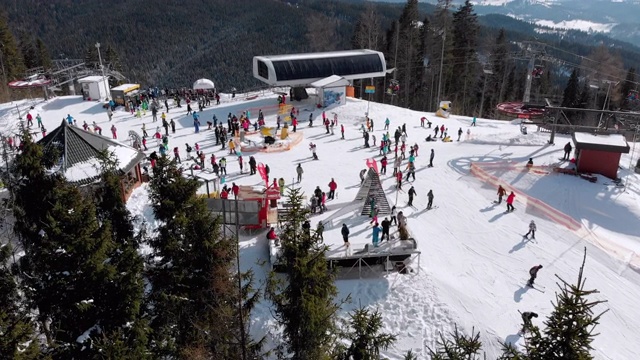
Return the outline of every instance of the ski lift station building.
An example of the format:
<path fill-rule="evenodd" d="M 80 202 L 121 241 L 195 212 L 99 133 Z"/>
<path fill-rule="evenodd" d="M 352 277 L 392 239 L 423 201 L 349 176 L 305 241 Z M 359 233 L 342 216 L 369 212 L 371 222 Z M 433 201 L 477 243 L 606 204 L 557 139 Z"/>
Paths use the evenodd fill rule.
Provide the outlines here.
<path fill-rule="evenodd" d="M 336 75 L 350 81 L 357 79 L 377 77 L 384 77 L 386 73 L 386 62 L 384 56 L 381 52 L 365 49 L 328 52 L 257 56 L 253 57 L 253 74 L 255 78 L 273 86 L 286 86 L 299 87 L 308 86 L 317 81 Z"/>
<path fill-rule="evenodd" d="M 253 74 L 256 79 L 272 86 L 289 86 L 293 89 L 289 92 L 292 98 L 303 99 L 308 97 L 305 87 L 313 87 L 317 89 L 319 107 L 325 107 L 335 104 L 346 104 L 346 86 L 350 85 L 356 79 L 383 77 L 387 74 L 385 57 L 381 52 L 365 49 L 329 52 L 258 56 L 253 57 Z"/>

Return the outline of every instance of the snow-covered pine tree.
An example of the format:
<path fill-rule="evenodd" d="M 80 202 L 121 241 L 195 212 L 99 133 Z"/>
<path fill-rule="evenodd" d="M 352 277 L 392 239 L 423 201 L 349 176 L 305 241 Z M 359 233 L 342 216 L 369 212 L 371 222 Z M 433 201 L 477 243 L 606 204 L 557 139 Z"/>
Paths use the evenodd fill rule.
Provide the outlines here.
<path fill-rule="evenodd" d="M 592 349 L 591 344 L 597 334 L 594 331 L 601 317 L 607 310 L 596 314 L 596 307 L 606 302 L 605 300 L 589 300 L 592 295 L 600 293 L 596 290 L 585 290 L 585 284 L 586 280 L 583 275 L 586 258 L 586 247 L 582 263 L 579 271 L 577 280 L 575 284 L 569 284 L 557 275 L 560 292 L 556 294 L 556 302 L 552 313 L 545 322 L 545 328 L 541 334 L 535 330 L 527 339 L 526 348 L 528 359 L 533 360 L 558 359 L 579 359 L 583 360 L 594 359 L 590 353 Z"/>
<path fill-rule="evenodd" d="M 289 210 L 283 221 L 283 226 L 279 236 L 282 248 L 282 254 L 279 260 L 284 269 L 284 280 L 273 272 L 267 281 L 266 296 L 274 305 L 273 311 L 277 321 L 283 328 L 283 340 L 276 352 L 292 358 L 314 360 L 325 359 L 332 349 L 336 327 L 336 312 L 341 306 L 334 301 L 337 294 L 337 289 L 334 282 L 335 276 L 327 267 L 326 253 L 327 247 L 316 242 L 315 237 L 309 235 L 301 227 L 309 212 L 303 203 L 303 196 L 299 188 L 289 189 L 287 204 Z"/>
<path fill-rule="evenodd" d="M 234 239 L 224 237 L 221 231 L 220 220 L 215 218 L 208 209 L 204 200 L 195 194 L 200 185 L 197 180 L 184 178 L 175 164 L 162 156 L 153 170 L 150 198 L 156 219 L 162 224 L 157 230 L 158 234 L 149 241 L 153 251 L 149 259 L 151 290 L 148 299 L 152 330 L 151 341 L 154 358 L 188 358 L 199 354 L 208 359 L 242 359 L 243 345 L 249 360 L 257 357 L 261 350 L 262 342 L 254 342 L 249 338 L 247 329 L 250 312 L 257 300 L 257 293 L 251 288 L 252 278 L 242 273 L 244 284 L 240 292 L 236 270 L 236 243 Z M 240 321 L 239 304 L 242 305 L 242 325 Z M 244 344 L 240 335 L 243 330 L 246 335 Z"/>

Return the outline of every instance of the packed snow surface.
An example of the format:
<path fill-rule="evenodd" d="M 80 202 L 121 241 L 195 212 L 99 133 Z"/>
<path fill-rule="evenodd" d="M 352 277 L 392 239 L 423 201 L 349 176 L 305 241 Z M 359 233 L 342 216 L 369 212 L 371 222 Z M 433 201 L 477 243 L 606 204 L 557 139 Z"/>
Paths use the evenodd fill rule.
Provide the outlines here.
<path fill-rule="evenodd" d="M 414 273 L 403 275 L 395 272 L 369 271 L 360 279 L 356 270 L 345 269 L 337 282 L 341 298 L 351 294 L 353 301 L 342 309 L 341 316 L 359 306 L 380 310 L 384 318 L 384 330 L 398 335 L 398 341 L 382 355 L 399 360 L 407 350 L 413 349 L 421 359 L 427 358 L 427 348 L 435 345 L 439 333 L 452 331 L 455 325 L 468 334 L 473 327 L 480 331 L 489 360 L 499 353 L 501 341 L 523 345 L 523 339 L 517 335 L 521 322 L 519 311 L 535 311 L 542 316 L 534 321 L 539 326 L 552 309 L 557 275 L 570 282 L 574 282 L 586 247 L 586 286 L 601 291 L 591 299 L 609 301 L 598 310 L 611 310 L 600 320 L 593 352 L 596 359 L 637 359 L 640 352 L 640 277 L 638 263 L 640 248 L 640 179 L 629 168 L 638 156 L 633 143 L 631 154 L 623 154 L 619 174 L 626 187 L 617 187 L 608 179 L 599 176 L 597 183 L 554 172 L 569 136 L 557 135 L 555 146 L 547 144 L 549 136 L 530 125 L 527 136 L 521 134 L 519 125 L 502 121 L 478 119 L 476 127 L 470 127 L 471 119 L 457 116 L 445 120 L 434 115 L 371 102 L 370 110 L 378 146 L 386 117 L 391 121 L 390 132 L 406 123 L 408 145 L 419 144 L 419 154 L 416 158 L 416 181 L 403 184 L 402 191 L 396 191 L 393 170 L 393 150 L 386 175 L 380 176 L 387 199 L 408 217 L 408 226 L 421 252 L 420 261 L 411 263 Z M 351 228 L 351 240 L 355 248 L 371 241 L 370 218 L 360 215 L 362 204 L 353 204 L 360 182 L 358 175 L 368 158 L 380 159 L 378 147 L 364 148 L 360 129 L 368 102 L 349 98 L 346 105 L 325 110 L 330 119 L 335 111 L 345 128 L 345 139 L 341 141 L 338 127 L 335 135 L 327 134 L 323 126 L 307 127 L 310 112 L 320 125 L 321 112 L 313 105 L 313 96 L 309 101 L 292 103 L 300 111 L 298 132 L 304 132 L 304 140 L 290 151 L 243 153 L 245 162 L 252 154 L 259 163 L 269 164 L 271 177 L 284 178 L 288 187 L 296 177 L 295 166 L 301 163 L 305 173 L 299 185 L 309 197 L 317 185 L 326 192 L 332 177 L 338 183 L 337 198 L 327 202 L 328 212 L 311 217 L 314 228 L 318 221 L 325 222 L 324 240 L 336 252 L 344 251 L 339 229 L 344 222 Z M 240 174 L 235 156 L 215 145 L 213 133 L 204 126 L 196 135 L 184 104 L 180 109 L 171 107 L 168 117 L 176 120 L 176 135 L 171 133 L 169 147 L 178 146 L 185 155 L 184 144 L 198 142 L 208 157 L 213 152 L 228 159 L 227 183 L 256 186 L 265 183 L 256 175 Z M 59 125 L 60 119 L 70 114 L 81 123 L 95 121 L 106 130 L 111 126 L 100 103 L 82 101 L 81 97 L 62 97 L 33 104 L 49 131 Z M 254 100 L 243 101 L 241 94 L 233 101 L 225 94 L 222 105 L 207 107 L 200 118 L 203 125 L 215 115 L 226 124 L 227 114 L 250 110 L 254 122 L 260 108 L 264 111 L 268 127 L 275 125 L 276 95 L 263 95 Z M 242 269 L 253 268 L 261 282 L 269 269 L 266 232 L 240 236 Z M 158 225 L 150 208 L 148 186 L 142 186 L 134 191 L 127 205 L 136 219 L 136 227 L 146 226 L 151 236 Z M 252 334 L 257 337 L 267 335 L 270 343 L 277 341 L 277 332 L 268 301 L 262 301 L 252 314 Z M 150 130 L 161 123 L 152 123 L 150 112 L 140 120 L 118 107 L 112 122 L 121 134 L 139 130 L 144 121 Z M 445 124 L 454 142 L 424 142 L 433 129 L 420 127 L 419 119 L 424 116 L 438 126 Z M 515 213 L 505 213 L 505 204 L 495 204 L 497 182 L 516 192 Z M 0 107 L 0 124 L 5 132 L 16 131 L 15 105 L 7 104 Z M 529 268 L 539 264 L 543 265 L 536 282 L 544 292 L 525 287 Z M 531 220 L 535 220 L 538 230 L 535 241 L 523 239 Z M 430 189 L 434 192 L 436 209 L 426 211 L 426 194 Z M 417 192 L 413 207 L 407 206 L 407 192 L 412 184 Z M 313 161 L 308 147 L 309 142 L 316 144 L 319 160 Z M 434 168 L 427 168 L 431 148 L 435 151 Z M 536 166 L 528 172 L 523 165 L 532 157 Z M 154 140 L 148 140 L 149 153 L 157 148 Z M 459 128 L 464 132 L 457 142 Z"/>

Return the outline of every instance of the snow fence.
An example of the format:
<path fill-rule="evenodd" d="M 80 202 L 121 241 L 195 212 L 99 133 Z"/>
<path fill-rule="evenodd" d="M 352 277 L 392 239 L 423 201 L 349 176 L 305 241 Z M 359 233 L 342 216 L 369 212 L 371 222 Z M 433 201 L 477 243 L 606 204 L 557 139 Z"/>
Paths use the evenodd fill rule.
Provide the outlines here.
<path fill-rule="evenodd" d="M 563 213 L 536 198 L 531 197 L 515 188 L 510 186 L 495 176 L 489 174 L 487 170 L 502 170 L 506 169 L 517 170 L 517 169 L 526 170 L 523 166 L 513 162 L 472 162 L 470 168 L 470 173 L 479 179 L 493 186 L 497 189 L 499 185 L 502 185 L 508 193 L 512 190 L 516 195 L 516 202 L 523 203 L 536 209 L 552 221 L 561 225 L 574 232 L 582 238 L 589 241 L 596 246 L 628 264 L 634 270 L 640 272 L 640 256 L 632 250 L 618 243 L 606 239 L 602 239 L 591 230 L 583 226 L 582 223 Z M 552 167 L 544 166 L 534 166 L 528 169 L 530 172 L 541 175 L 545 175 L 554 171 Z"/>

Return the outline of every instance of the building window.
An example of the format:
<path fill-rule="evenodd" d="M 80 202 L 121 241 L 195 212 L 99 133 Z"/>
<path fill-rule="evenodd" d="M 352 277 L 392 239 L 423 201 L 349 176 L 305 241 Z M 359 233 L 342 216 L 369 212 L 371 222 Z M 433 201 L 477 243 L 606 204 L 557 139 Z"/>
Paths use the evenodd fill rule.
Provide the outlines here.
<path fill-rule="evenodd" d="M 267 65 L 262 61 L 259 60 L 258 63 L 258 75 L 263 78 L 265 79 L 269 79 L 269 74 Z"/>

